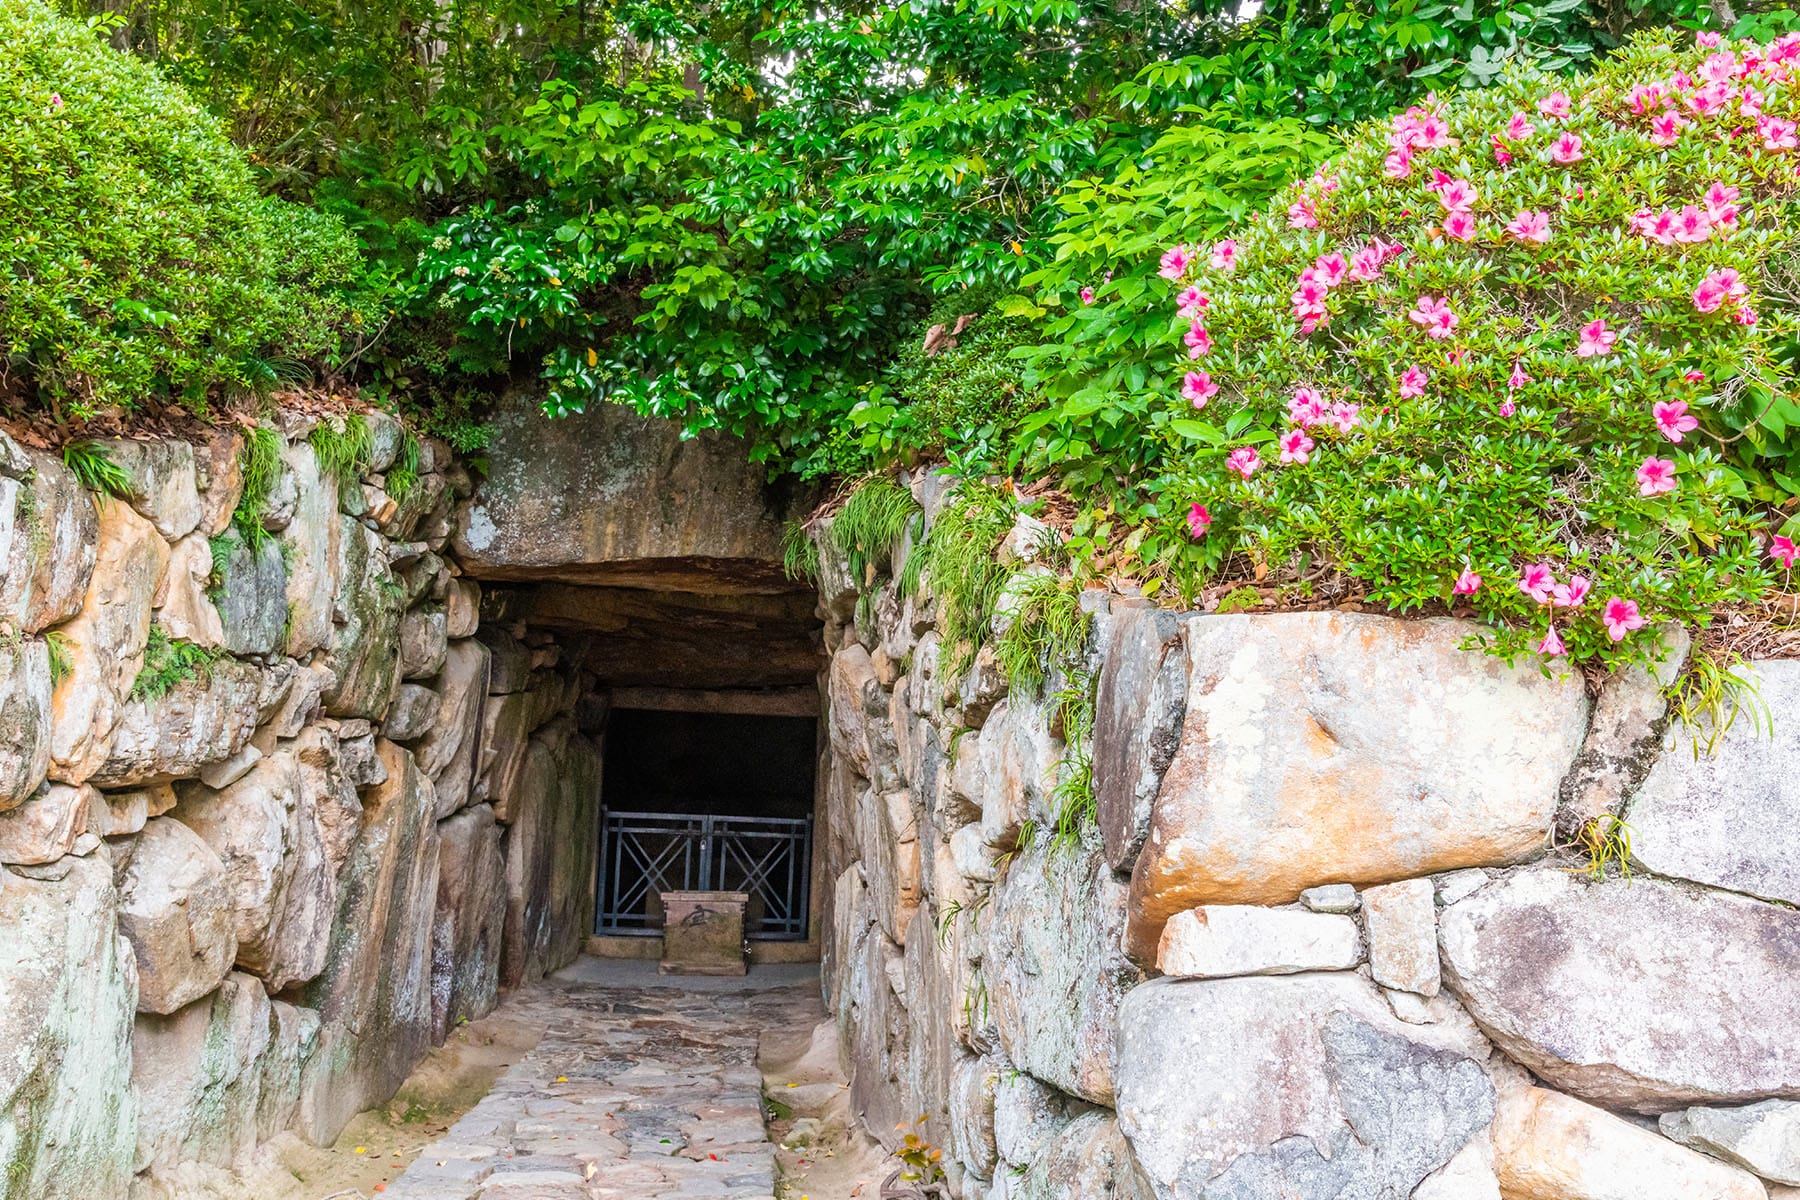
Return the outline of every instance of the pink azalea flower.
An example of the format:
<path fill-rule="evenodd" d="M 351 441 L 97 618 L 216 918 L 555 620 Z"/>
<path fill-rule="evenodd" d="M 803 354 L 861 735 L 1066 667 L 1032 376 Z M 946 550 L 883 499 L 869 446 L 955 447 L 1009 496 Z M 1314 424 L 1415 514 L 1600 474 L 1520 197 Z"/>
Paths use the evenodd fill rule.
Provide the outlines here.
<path fill-rule="evenodd" d="M 1678 486 L 1675 474 L 1677 465 L 1671 460 L 1648 456 L 1636 471 L 1640 494 L 1644 497 L 1652 497 L 1674 491 Z"/>
<path fill-rule="evenodd" d="M 1218 386 L 1205 371 L 1187 371 L 1183 377 L 1182 396 L 1196 409 L 1203 409 L 1209 400 L 1220 390 Z"/>
<path fill-rule="evenodd" d="M 1559 90 L 1539 100 L 1537 106 L 1540 112 L 1545 116 L 1558 119 L 1569 117 L 1571 110 L 1571 101 L 1567 94 Z"/>
<path fill-rule="evenodd" d="M 1651 119 L 1651 139 L 1656 145 L 1667 146 L 1675 144 L 1679 138 L 1679 131 L 1685 123 L 1679 115 L 1673 112 L 1666 112 Z"/>
<path fill-rule="evenodd" d="M 1491 138 L 1491 145 L 1493 156 L 1497 164 L 1501 166 L 1507 166 L 1512 163 L 1514 156 L 1499 135 L 1495 134 Z"/>
<path fill-rule="evenodd" d="M 1379 275 L 1383 259 L 1383 254 L 1378 246 L 1370 245 L 1360 249 L 1352 255 L 1348 273 L 1349 277 L 1360 282 L 1370 282 L 1376 279 Z"/>
<path fill-rule="evenodd" d="M 1238 472 L 1247 481 L 1262 464 L 1258 451 L 1253 447 L 1245 446 L 1233 450 L 1228 456 L 1226 462 L 1227 468 Z"/>
<path fill-rule="evenodd" d="M 1782 535 L 1776 535 L 1772 539 L 1769 551 L 1769 556 L 1781 564 L 1784 569 L 1792 569 L 1796 558 L 1800 553 L 1800 549 L 1790 537 Z"/>
<path fill-rule="evenodd" d="M 1740 305 L 1733 317 L 1734 321 L 1742 326 L 1751 327 L 1756 326 L 1758 318 L 1754 310 L 1747 305 Z"/>
<path fill-rule="evenodd" d="M 1235 269 L 1238 263 L 1238 248 L 1234 239 L 1225 239 L 1216 243 L 1212 249 L 1210 261 L 1210 265 L 1214 270 L 1229 273 Z"/>
<path fill-rule="evenodd" d="M 1420 296 L 1415 308 L 1408 315 L 1410 320 L 1424 328 L 1427 336 L 1438 339 L 1451 337 L 1459 320 L 1448 306 L 1447 301 L 1427 296 Z"/>
<path fill-rule="evenodd" d="M 1541 562 L 1528 566 L 1524 569 L 1518 582 L 1518 588 L 1538 604 L 1547 604 L 1551 602 L 1553 590 L 1557 582 L 1550 564 Z"/>
<path fill-rule="evenodd" d="M 1664 101 L 1665 97 L 1661 84 L 1635 85 L 1627 95 L 1632 113 L 1642 116 L 1649 113 Z"/>
<path fill-rule="evenodd" d="M 1199 359 L 1209 353 L 1213 346 L 1213 341 L 1205 326 L 1196 320 L 1191 325 L 1183 339 L 1188 348 L 1189 359 Z"/>
<path fill-rule="evenodd" d="M 1688 99 L 1688 108 L 1699 116 L 1710 116 L 1719 112 L 1726 106 L 1733 94 L 1733 88 L 1722 82 L 1712 82 L 1694 92 Z"/>
<path fill-rule="evenodd" d="M 1288 207 L 1289 228 L 1306 229 L 1316 228 L 1319 223 L 1312 201 L 1307 198 L 1301 198 Z"/>
<path fill-rule="evenodd" d="M 1688 204 L 1675 216 L 1673 233 L 1673 237 L 1676 242 L 1692 244 L 1707 240 L 1712 232 L 1712 223 L 1705 210 L 1693 204 Z"/>
<path fill-rule="evenodd" d="M 1318 278 L 1325 283 L 1327 287 L 1337 287 L 1343 283 L 1348 271 L 1348 262 L 1341 253 L 1331 253 L 1318 257 L 1312 268 Z"/>
<path fill-rule="evenodd" d="M 1471 595 L 1476 593 L 1482 585 L 1482 577 L 1466 567 L 1458 577 L 1452 589 L 1454 595 Z"/>
<path fill-rule="evenodd" d="M 1553 143 L 1550 153 L 1551 160 L 1559 164 L 1568 165 L 1582 160 L 1585 156 L 1580 136 L 1565 130 Z"/>
<path fill-rule="evenodd" d="M 1702 64 L 1700 71 L 1701 76 L 1711 82 L 1725 82 L 1733 78 L 1738 72 L 1739 63 L 1735 54 L 1723 51 L 1708 56 Z"/>
<path fill-rule="evenodd" d="M 1475 231 L 1475 221 L 1468 211 L 1452 211 L 1446 215 L 1442 228 L 1445 235 L 1449 238 L 1466 242 L 1471 240 Z"/>
<path fill-rule="evenodd" d="M 1535 132 L 1535 127 L 1527 113 L 1520 111 L 1515 111 L 1509 120 L 1505 130 L 1505 135 L 1508 139 L 1516 141 L 1529 137 Z"/>
<path fill-rule="evenodd" d="M 1400 377 L 1398 394 L 1401 399 L 1409 399 L 1422 396 L 1425 392 L 1429 374 L 1418 365 L 1411 365 L 1404 370 Z"/>
<path fill-rule="evenodd" d="M 1591 591 L 1591 581 L 1583 576 L 1576 574 L 1571 576 L 1567 584 L 1557 584 L 1553 589 L 1553 605 L 1568 608 L 1579 607 Z"/>
<path fill-rule="evenodd" d="M 1181 278 L 1186 272 L 1191 261 L 1191 252 L 1186 245 L 1176 245 L 1165 251 L 1161 257 L 1159 273 L 1162 278 L 1173 280 Z"/>
<path fill-rule="evenodd" d="M 1586 358 L 1609 355 L 1612 351 L 1617 338 L 1616 332 L 1608 329 L 1604 319 L 1597 319 L 1580 329 L 1580 342 L 1576 352 L 1577 357 Z"/>
<path fill-rule="evenodd" d="M 1653 405 L 1653 415 L 1660 432 L 1672 442 L 1681 443 L 1685 434 L 1699 428 L 1699 420 L 1687 411 L 1687 402 L 1678 400 L 1670 402 L 1658 402 Z"/>
<path fill-rule="evenodd" d="M 1340 402 L 1332 407 L 1330 418 L 1341 433 L 1350 433 L 1360 422 L 1360 406 L 1346 402 Z"/>
<path fill-rule="evenodd" d="M 1479 199 L 1479 194 L 1470 182 L 1459 179 L 1454 179 L 1436 189 L 1439 202 L 1447 212 L 1468 212 Z"/>
<path fill-rule="evenodd" d="M 1697 370 L 1689 370 L 1684 373 L 1683 377 L 1686 382 L 1693 384 L 1703 383 L 1706 378 L 1705 373 Z"/>
<path fill-rule="evenodd" d="M 1507 380 L 1508 391 L 1516 391 L 1530 381 L 1530 377 L 1524 372 L 1521 361 L 1515 361 Z"/>
<path fill-rule="evenodd" d="M 1420 119 L 1414 143 L 1417 147 L 1423 149 L 1434 149 L 1447 147 L 1451 144 L 1450 131 L 1447 122 L 1435 113 L 1427 113 Z"/>
<path fill-rule="evenodd" d="M 1390 151 L 1384 158 L 1383 170 L 1386 177 L 1392 179 L 1401 179 L 1410 176 L 1412 154 L 1410 148 Z"/>
<path fill-rule="evenodd" d="M 1197 539 L 1206 535 L 1210 528 L 1212 521 L 1209 511 L 1204 504 L 1196 502 L 1192 505 L 1187 516 L 1187 525 L 1191 536 Z"/>
<path fill-rule="evenodd" d="M 1299 386 L 1286 406 L 1290 419 L 1300 426 L 1309 427 L 1322 423 L 1327 419 L 1328 406 L 1321 393 L 1315 388 L 1308 386 Z"/>
<path fill-rule="evenodd" d="M 64 109 L 64 101 L 59 93 L 52 93 L 49 102 L 49 110 L 51 114 L 58 114 Z"/>
<path fill-rule="evenodd" d="M 1280 461 L 1285 464 L 1291 463 L 1304 464 L 1309 460 L 1309 456 L 1315 445 L 1314 441 L 1302 429 L 1296 428 L 1281 437 L 1279 444 L 1281 452 Z"/>
<path fill-rule="evenodd" d="M 1707 274 L 1693 292 L 1693 302 L 1698 312 L 1705 313 L 1715 312 L 1728 301 L 1737 302 L 1742 301 L 1748 293 L 1736 269 L 1726 268 Z"/>
<path fill-rule="evenodd" d="M 1647 625 L 1647 619 L 1642 615 L 1636 602 L 1615 596 L 1608 600 L 1603 610 L 1602 619 L 1610 639 L 1615 643 L 1623 640 L 1630 633 Z"/>
<path fill-rule="evenodd" d="M 1735 225 L 1740 214 L 1739 207 L 1736 202 L 1741 194 L 1739 188 L 1727 186 L 1720 182 L 1714 182 L 1704 195 L 1705 210 L 1709 221 L 1716 225 L 1728 227 Z"/>
<path fill-rule="evenodd" d="M 1083 304 L 1091 304 L 1094 299 L 1095 293 L 1092 286 L 1084 287 L 1080 290 L 1080 298 Z"/>
<path fill-rule="evenodd" d="M 1644 237 L 1663 245 L 1671 245 L 1675 244 L 1676 215 L 1668 210 L 1654 214 L 1644 210 L 1633 216 L 1632 221 L 1634 226 Z"/>
<path fill-rule="evenodd" d="M 1509 398 L 1502 402 L 1498 410 L 1500 415 L 1504 418 L 1510 418 L 1516 411 L 1516 406 L 1513 399 Z"/>
<path fill-rule="evenodd" d="M 1714 49 L 1720 46 L 1722 38 L 1720 33 L 1713 31 L 1696 31 L 1696 45 L 1702 49 Z"/>
<path fill-rule="evenodd" d="M 1762 115 L 1762 107 L 1765 101 L 1765 96 L 1755 88 L 1746 88 L 1741 96 L 1739 106 L 1739 115 L 1746 120 L 1754 120 Z"/>
<path fill-rule="evenodd" d="M 1540 642 L 1537 649 L 1540 654 L 1549 657 L 1564 654 L 1566 649 L 1553 625 L 1548 630 L 1545 636 Z"/>
<path fill-rule="evenodd" d="M 1550 238 L 1550 216 L 1547 211 L 1521 210 L 1507 226 L 1507 232 L 1521 241 L 1540 244 L 1547 242 Z"/>
<path fill-rule="evenodd" d="M 1184 317 L 1195 318 L 1211 303 L 1209 299 L 1197 286 L 1189 286 L 1178 295 L 1178 314 Z"/>
<path fill-rule="evenodd" d="M 1782 119 L 1765 116 L 1758 119 L 1757 135 L 1762 138 L 1765 148 L 1774 151 L 1792 149 L 1796 148 L 1796 123 Z"/>

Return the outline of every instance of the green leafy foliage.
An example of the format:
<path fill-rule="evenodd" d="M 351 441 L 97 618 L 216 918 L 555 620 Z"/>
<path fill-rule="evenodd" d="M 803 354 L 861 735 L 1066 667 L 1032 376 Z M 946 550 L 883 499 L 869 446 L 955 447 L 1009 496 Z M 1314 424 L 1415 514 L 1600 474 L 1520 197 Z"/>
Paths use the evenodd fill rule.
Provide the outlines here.
<path fill-rule="evenodd" d="M 212 666 L 225 656 L 223 651 L 200 646 L 183 639 L 171 638 L 161 626 L 152 623 L 141 669 L 133 681 L 130 695 L 133 700 L 146 701 L 159 699 L 192 678 L 209 683 Z"/>
<path fill-rule="evenodd" d="M 62 458 L 65 465 L 82 485 L 91 492 L 115 498 L 123 498 L 129 494 L 131 483 L 129 475 L 113 458 L 107 447 L 91 440 L 77 440 L 64 444 Z"/>
<path fill-rule="evenodd" d="M 269 425 L 257 424 L 248 429 L 238 457 L 243 489 L 231 520 L 249 546 L 258 546 L 268 535 L 262 521 L 263 511 L 279 479 L 282 469 L 281 452 L 282 442 L 279 433 Z"/>
<path fill-rule="evenodd" d="M 156 71 L 99 43 L 86 25 L 56 15 L 38 0 L 13 0 L 0 13 L 0 178 L 0 245 L 6 245 L 5 304 L 0 306 L 0 348 L 15 375 L 0 375 L 0 390 L 74 417 L 171 396 L 198 410 L 219 386 L 251 387 L 258 377 L 251 364 L 275 346 L 285 355 L 330 358 L 349 312 L 341 292 L 359 273 L 356 245 L 334 218 L 260 195 L 243 157 L 214 121 Z"/>

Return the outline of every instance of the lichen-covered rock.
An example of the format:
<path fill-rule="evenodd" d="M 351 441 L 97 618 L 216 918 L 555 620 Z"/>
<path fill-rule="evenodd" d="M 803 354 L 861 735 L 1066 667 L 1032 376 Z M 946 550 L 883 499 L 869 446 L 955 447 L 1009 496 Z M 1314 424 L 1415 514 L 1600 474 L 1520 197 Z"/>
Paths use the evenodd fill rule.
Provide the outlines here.
<path fill-rule="evenodd" d="M 1134 959 L 1150 961 L 1164 920 L 1202 903 L 1286 903 L 1321 882 L 1380 883 L 1460 867 L 1518 862 L 1546 843 L 1559 785 L 1585 733 L 1588 704 L 1580 679 L 1554 679 L 1460 647 L 1479 627 L 1454 620 L 1403 621 L 1371 614 L 1329 613 L 1203 616 L 1188 618 L 1189 687 L 1181 744 L 1158 790 L 1150 836 L 1133 872 L 1129 946 Z"/>
<path fill-rule="evenodd" d="M 502 986 L 515 987 L 563 967 L 575 958 L 592 923 L 591 875 L 598 830 L 601 762 L 595 746 L 562 719 L 532 737 L 517 794 L 511 800 L 511 823 L 504 840 L 507 903 L 501 978 Z"/>
<path fill-rule="evenodd" d="M 38 1200 L 97 1200 L 122 1196 L 131 1178 L 138 1113 L 129 1085 L 132 1056 L 132 1015 L 136 1007 L 136 980 L 129 951 L 116 933 L 116 898 L 110 865 L 103 854 L 73 860 L 59 881 L 23 879 L 0 870 L 0 1174 L 8 1196 Z"/>
<path fill-rule="evenodd" d="M 1653 667 L 1631 664 L 1607 675 L 1596 698 L 1588 733 L 1560 788 L 1556 825 L 1561 840 L 1575 841 L 1585 825 L 1606 814 L 1618 814 L 1625 800 L 1641 785 L 1658 759 L 1667 722 L 1668 702 L 1662 691 L 1679 675 L 1686 661 L 1691 638 L 1683 627 L 1671 624 L 1660 631 L 1662 658 Z"/>
<path fill-rule="evenodd" d="M 324 725 L 311 725 L 298 732 L 293 747 L 302 795 L 313 803 L 329 869 L 334 878 L 340 874 L 361 827 L 363 808 L 355 782 L 353 765 L 345 763 L 340 740 Z M 373 742 L 370 738 L 370 752 L 373 757 Z"/>
<path fill-rule="evenodd" d="M 382 735 L 399 743 L 413 742 L 431 731 L 442 698 L 430 688 L 419 684 L 402 683 L 381 722 Z"/>
<path fill-rule="evenodd" d="M 471 579 L 452 578 L 447 584 L 445 598 L 446 634 L 451 640 L 472 637 L 477 631 L 481 598 L 480 584 Z"/>
<path fill-rule="evenodd" d="M 1348 916 L 1247 906 L 1206 906 L 1173 916 L 1164 928 L 1158 951 L 1157 967 L 1164 975 L 1181 978 L 1212 978 L 1264 974 L 1291 974 L 1309 971 L 1354 969 L 1363 959 L 1362 939 L 1354 920 Z"/>
<path fill-rule="evenodd" d="M 27 633 L 37 633 L 80 612 L 95 567 L 98 545 L 98 517 L 95 500 L 54 455 L 23 450 L 7 438 L 8 457 L 23 458 L 27 470 L 0 483 L 0 509 L 9 519 L 10 537 L 0 540 L 0 550 L 5 550 L 4 571 L 0 571 L 0 622 L 8 622 Z"/>
<path fill-rule="evenodd" d="M 475 771 L 489 671 L 489 649 L 477 640 L 466 639 L 451 643 L 441 661 L 441 669 L 431 684 L 439 701 L 428 728 L 413 750 L 420 767 L 434 782 L 440 820 L 474 800 Z"/>
<path fill-rule="evenodd" d="M 167 541 L 174 542 L 190 534 L 201 521 L 202 511 L 196 480 L 196 467 L 193 447 L 185 441 L 165 438 L 153 440 L 111 439 L 101 443 L 128 480 L 125 498 L 140 515 L 152 522 Z"/>
<path fill-rule="evenodd" d="M 431 1036 L 431 940 L 440 865 L 432 788 L 405 749 L 385 740 L 378 744 L 387 780 L 364 794 L 365 820 L 344 869 L 324 972 L 306 990 L 307 1005 L 321 1012 L 319 1047 L 305 1067 L 295 1131 L 317 1144 L 330 1144 L 354 1114 L 391 1097 L 429 1045 Z"/>
<path fill-rule="evenodd" d="M 1118 1119 L 1158 1200 L 1332 1200 L 1344 1196 L 1408 1196 L 1421 1181 L 1448 1162 L 1493 1117 L 1494 1091 L 1479 1061 L 1486 1049 L 1465 1043 L 1443 1026 L 1410 1026 L 1395 1019 L 1371 983 L 1349 972 L 1211 980 L 1158 980 L 1128 993 L 1120 1010 L 1117 1067 Z"/>
<path fill-rule="evenodd" d="M 9 642 L 0 637 L 0 730 L 6 731 L 0 739 L 0 812 L 16 807 L 32 795 L 43 781 L 50 761 L 51 687 L 48 645 L 40 639 Z"/>
<path fill-rule="evenodd" d="M 441 1045 L 451 1029 L 466 1020 L 475 1020 L 492 1011 L 496 1004 L 505 910 L 504 863 L 501 850 L 502 831 L 488 805 L 476 805 L 438 823 L 440 857 L 432 940 L 432 1042 Z"/>
<path fill-rule="evenodd" d="M 903 790 L 880 795 L 864 790 L 859 802 L 861 854 L 877 916 L 889 940 L 902 944 L 918 910 L 921 896 L 922 850 L 911 794 Z"/>
<path fill-rule="evenodd" d="M 1046 834 L 1014 857 L 993 897 L 993 920 L 985 935 L 988 948 L 983 971 L 1006 1055 L 1021 1069 L 1069 1093 L 1104 1105 L 1112 1103 L 1114 1039 L 1120 1000 L 1143 976 L 1122 954 L 1120 941 L 1125 919 L 1125 893 L 1096 845 L 1060 852 Z"/>
<path fill-rule="evenodd" d="M 102 504 L 92 580 L 79 612 L 58 631 L 69 668 L 54 688 L 50 777 L 69 784 L 83 783 L 105 762 L 113 732 L 143 662 L 157 584 L 167 563 L 170 549 L 151 524 L 121 501 Z"/>
<path fill-rule="evenodd" d="M 88 777 L 94 785 L 108 788 L 160 783 L 197 775 L 203 767 L 230 757 L 246 746 L 259 723 L 262 674 L 255 667 L 227 658 L 175 684 L 168 692 L 155 698 L 129 699 L 120 711 L 104 762 Z"/>
<path fill-rule="evenodd" d="M 288 619 L 288 577 L 280 540 L 268 537 L 251 546 L 234 527 L 220 538 L 226 552 L 220 566 L 216 605 L 222 625 L 224 646 L 233 654 L 263 656 L 275 654 L 282 646 L 282 635 Z"/>
<path fill-rule="evenodd" d="M 1000 1078 L 1009 1068 L 1002 1058 L 991 1056 L 962 1056 L 952 1068 L 947 1106 L 950 1126 L 949 1152 L 970 1172 L 982 1179 L 992 1179 L 998 1159 L 995 1130 L 995 1090 Z"/>
<path fill-rule="evenodd" d="M 1549 867 L 1514 873 L 1443 909 L 1439 923 L 1446 982 L 1493 1042 L 1552 1085 L 1597 1103 L 1655 1113 L 1693 1104 L 1731 1104 L 1800 1093 L 1800 991 L 1792 983 L 1800 969 L 1800 913 L 1737 896 L 1650 877 L 1595 885 Z"/>
<path fill-rule="evenodd" d="M 436 675 L 443 667 L 448 646 L 446 617 L 444 609 L 438 606 L 424 606 L 408 610 L 402 618 L 399 628 L 400 657 L 402 678 L 419 679 Z"/>
<path fill-rule="evenodd" d="M 0 814 L 0 864 L 32 866 L 54 862 L 75 851 L 81 838 L 87 831 L 87 818 L 100 793 L 88 785 L 76 786 L 47 782 L 22 804 Z"/>
<path fill-rule="evenodd" d="M 919 1114 L 906 1111 L 906 1058 L 910 1037 L 908 1013 L 897 992 L 904 988 L 903 952 L 882 931 L 855 866 L 842 878 L 835 918 L 840 943 L 835 953 L 838 970 L 835 1002 L 842 1058 L 849 1072 L 849 1104 L 852 1115 L 872 1135 L 890 1144 L 900 1140 L 895 1127 L 912 1122 Z"/>
<path fill-rule="evenodd" d="M 198 531 L 209 538 L 224 534 L 242 495 L 243 482 L 241 452 L 246 435 L 234 428 L 219 428 L 211 431 L 205 440 L 194 447 L 195 480 L 199 493 L 201 513 Z"/>
<path fill-rule="evenodd" d="M 390 572 L 381 537 L 345 515 L 337 542 L 339 549 L 337 576 L 340 588 L 333 611 L 336 619 L 329 638 L 330 660 L 337 682 L 323 694 L 326 711 L 336 717 L 377 719 L 385 711 L 401 681 L 399 633 L 404 595 Z"/>
<path fill-rule="evenodd" d="M 1505 1200 L 1739 1200 L 1765 1200 L 1763 1185 L 1747 1172 L 1695 1152 L 1577 1099 L 1542 1088 L 1522 1088 L 1503 1097 L 1493 1127 L 1496 1172 Z"/>
<path fill-rule="evenodd" d="M 1116 870 L 1129 871 L 1148 835 L 1152 809 L 1163 777 L 1177 750 L 1185 715 L 1189 667 L 1180 616 L 1164 609 L 1118 604 L 1104 623 L 1101 665 L 1097 685 L 1092 770 L 1093 785 L 1108 862 Z"/>
<path fill-rule="evenodd" d="M 1013 1069 L 1002 1073 L 995 1084 L 995 1140 L 1002 1166 L 999 1174 L 1013 1175 L 1013 1168 L 1022 1168 L 1043 1158 L 1055 1142 L 1078 1116 L 1095 1110 L 1092 1106 L 1075 1099 L 1026 1073 Z"/>
<path fill-rule="evenodd" d="M 1658 1125 L 1663 1134 L 1682 1144 L 1746 1168 L 1762 1178 L 1800 1187 L 1800 1101 L 1771 1100 L 1736 1108 L 1695 1107 L 1661 1115 Z"/>
<path fill-rule="evenodd" d="M 320 471 L 314 448 L 306 441 L 284 444 L 282 482 L 290 482 L 295 494 L 290 516 L 278 525 L 283 558 L 287 566 L 285 620 L 287 632 L 283 653 L 302 660 L 309 652 L 331 646 L 334 608 L 342 576 L 340 541 L 346 528 L 355 527 L 359 539 L 366 530 L 339 514 L 337 477 Z M 272 530 L 278 527 L 265 510 L 265 524 Z"/>
<path fill-rule="evenodd" d="M 1632 857 L 1649 871 L 1793 904 L 1800 904 L 1800 692 L 1800 661 L 1763 661 L 1749 667 L 1763 711 L 1744 712 L 1720 735 L 1714 753 L 1689 754 L 1689 738 L 1711 739 L 1711 730 L 1676 730 L 1676 748 L 1661 756 L 1631 803 L 1625 819 L 1632 829 Z"/>
<path fill-rule="evenodd" d="M 498 819 L 509 823 L 514 799 L 518 795 L 524 771 L 526 753 L 534 727 L 535 706 L 529 694 L 520 691 L 494 695 L 490 689 L 490 697 L 484 702 L 475 795 L 493 802 Z"/>
<path fill-rule="evenodd" d="M 265 980 L 272 992 L 312 979 L 324 968 L 337 891 L 318 815 L 319 798 L 304 786 L 295 751 L 284 748 L 258 761 L 246 774 L 220 791 L 192 781 L 178 784 L 179 803 L 171 815 L 197 833 L 217 854 L 225 866 L 237 934 L 237 965 Z"/>
<path fill-rule="evenodd" d="M 1096 1111 L 1077 1115 L 1008 1186 L 1008 1200 L 1153 1200 L 1154 1189 L 1139 1176 L 1129 1145 L 1112 1113 Z"/>
<path fill-rule="evenodd" d="M 954 948 L 948 938 L 940 938 L 928 919 L 912 922 L 902 953 L 903 988 L 900 997 L 910 1017 L 906 1024 L 908 1038 L 903 1073 L 907 1106 L 915 1117 L 925 1117 L 914 1129 L 925 1140 L 937 1146 L 947 1146 L 952 1138 L 947 1103 L 960 1046 L 952 1022 L 931 1017 L 950 1013 L 959 999 L 955 992 Z"/>
<path fill-rule="evenodd" d="M 845 645 L 832 659 L 828 675 L 830 740 L 833 752 L 848 761 L 879 793 L 903 789 L 906 783 L 899 768 L 898 748 L 888 709 L 888 698 L 878 679 L 867 651 L 859 644 Z"/>
<path fill-rule="evenodd" d="M 1371 975 L 1378 984 L 1429 998 L 1438 994 L 1441 979 L 1436 924 L 1436 891 L 1430 879 L 1415 879 L 1368 888 L 1361 895 L 1361 908 L 1368 941 Z"/>
<path fill-rule="evenodd" d="M 168 1015 L 216 989 L 232 966 L 237 947 L 234 916 L 224 866 L 212 849 L 185 825 L 164 816 L 148 822 L 134 844 L 120 883 L 119 929 L 133 948 L 139 982 L 138 1007 L 141 1012 Z"/>

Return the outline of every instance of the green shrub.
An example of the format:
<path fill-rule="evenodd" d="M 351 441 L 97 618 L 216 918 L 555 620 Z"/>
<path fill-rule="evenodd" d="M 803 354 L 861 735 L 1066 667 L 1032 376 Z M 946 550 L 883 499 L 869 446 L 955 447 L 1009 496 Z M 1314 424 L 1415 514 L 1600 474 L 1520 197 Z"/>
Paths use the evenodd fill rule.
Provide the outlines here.
<path fill-rule="evenodd" d="M 0 351 L 22 368 L 28 399 L 76 416 L 170 395 L 197 409 L 220 384 L 254 389 L 282 376 L 263 356 L 275 349 L 286 359 L 329 355 L 347 311 L 339 293 L 358 270 L 355 244 L 335 219 L 259 195 L 244 160 L 215 121 L 149 66 L 103 45 L 85 25 L 58 16 L 37 0 L 7 0 L 0 16 L 0 242 L 6 261 L 0 317 Z"/>

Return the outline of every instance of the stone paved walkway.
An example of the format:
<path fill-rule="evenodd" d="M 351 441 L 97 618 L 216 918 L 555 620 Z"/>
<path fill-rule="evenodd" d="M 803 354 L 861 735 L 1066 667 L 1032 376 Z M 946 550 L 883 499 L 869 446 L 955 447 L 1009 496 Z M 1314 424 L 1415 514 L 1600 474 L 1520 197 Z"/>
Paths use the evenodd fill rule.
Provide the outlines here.
<path fill-rule="evenodd" d="M 756 1054 L 761 1032 L 809 1025 L 818 1018 L 816 982 L 794 982 L 792 969 L 776 978 L 783 986 L 743 991 L 720 990 L 715 981 L 695 981 L 703 990 L 552 978 L 506 1001 L 518 1017 L 543 1020 L 545 1033 L 536 1049 L 503 1074 L 493 1090 L 385 1189 L 384 1200 L 772 1200 L 775 1186 L 775 1150 L 765 1138 Z"/>

